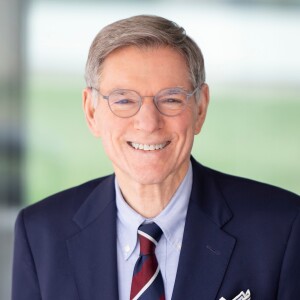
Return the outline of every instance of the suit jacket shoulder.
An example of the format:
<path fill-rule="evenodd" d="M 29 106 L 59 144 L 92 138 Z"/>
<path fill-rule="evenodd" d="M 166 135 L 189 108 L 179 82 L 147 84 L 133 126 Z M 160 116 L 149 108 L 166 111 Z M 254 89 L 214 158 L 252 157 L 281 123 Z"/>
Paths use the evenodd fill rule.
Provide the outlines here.
<path fill-rule="evenodd" d="M 105 299 L 117 299 L 116 244 L 116 239 L 114 193 L 114 176 L 107 176 L 58 193 L 47 198 L 22 210 L 16 220 L 15 234 L 12 299 L 17 300 L 88 299 L 97 299 L 98 295 L 103 295 Z M 111 296 L 105 298 L 106 294 Z"/>

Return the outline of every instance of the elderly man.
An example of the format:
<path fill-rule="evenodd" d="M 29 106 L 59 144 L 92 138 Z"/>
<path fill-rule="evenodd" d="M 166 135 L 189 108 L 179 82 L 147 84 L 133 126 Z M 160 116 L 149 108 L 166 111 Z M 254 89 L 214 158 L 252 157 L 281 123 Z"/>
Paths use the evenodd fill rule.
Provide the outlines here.
<path fill-rule="evenodd" d="M 204 122 L 209 101 L 209 91 L 205 79 L 204 63 L 200 49 L 181 27 L 164 18 L 152 16 L 136 16 L 116 22 L 102 29 L 92 43 L 86 67 L 86 87 L 83 92 L 84 112 L 90 129 L 94 136 L 101 138 L 105 150 L 113 165 L 114 174 L 59 193 L 21 211 L 16 224 L 13 283 L 13 300 L 71 300 L 164 299 L 183 300 L 244 299 L 283 300 L 300 299 L 300 234 L 299 197 L 281 189 L 244 179 L 223 174 L 200 165 L 191 156 L 194 136 L 200 132 Z"/>

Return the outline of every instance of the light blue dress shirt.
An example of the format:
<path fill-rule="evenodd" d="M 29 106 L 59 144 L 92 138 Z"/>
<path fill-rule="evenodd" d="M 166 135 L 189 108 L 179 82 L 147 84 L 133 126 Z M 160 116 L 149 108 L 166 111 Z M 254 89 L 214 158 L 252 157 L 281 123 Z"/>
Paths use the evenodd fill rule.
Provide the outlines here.
<path fill-rule="evenodd" d="M 154 222 L 162 228 L 163 234 L 156 248 L 156 255 L 161 271 L 164 283 L 166 300 L 171 299 L 175 281 L 179 258 L 182 242 L 186 216 L 192 185 L 192 167 L 190 162 L 188 172 L 169 203 L 159 215 L 152 219 L 146 219 L 133 210 L 125 201 L 121 193 L 116 178 L 115 182 L 117 213 L 117 245 L 118 277 L 119 300 L 126 300 L 130 299 L 130 293 L 132 277 L 134 266 L 139 256 L 139 242 L 137 238 L 137 228 L 144 222 Z"/>

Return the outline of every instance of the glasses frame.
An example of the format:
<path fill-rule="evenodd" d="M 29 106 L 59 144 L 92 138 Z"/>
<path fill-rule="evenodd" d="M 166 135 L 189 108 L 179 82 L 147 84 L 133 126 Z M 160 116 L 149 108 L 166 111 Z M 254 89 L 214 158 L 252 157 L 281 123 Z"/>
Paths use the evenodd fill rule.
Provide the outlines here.
<path fill-rule="evenodd" d="M 96 90 L 98 94 L 102 96 L 103 99 L 107 100 L 108 105 L 112 113 L 116 116 L 122 118 L 128 118 L 132 117 L 138 113 L 143 103 L 143 99 L 146 98 L 152 98 L 156 108 L 162 115 L 169 117 L 174 117 L 182 113 L 186 108 L 188 104 L 189 100 L 197 91 L 201 89 L 201 87 L 196 87 L 193 91 L 189 92 L 183 89 L 176 87 L 166 88 L 161 90 L 153 96 L 144 96 L 140 95 L 137 91 L 129 89 L 118 89 L 114 90 L 108 95 L 103 95 L 100 91 L 100 90 L 96 88 L 91 86 L 90 89 Z M 112 110 L 109 99 L 112 93 L 116 92 L 117 91 L 122 91 L 135 92 L 139 97 L 139 103 L 137 111 L 132 114 L 128 116 L 121 116 L 117 114 Z M 167 114 L 161 111 L 160 110 L 157 103 L 157 95 L 166 90 L 171 90 L 173 89 L 180 89 L 181 91 L 182 92 L 186 94 L 186 102 L 184 108 L 176 114 L 172 115 Z"/>

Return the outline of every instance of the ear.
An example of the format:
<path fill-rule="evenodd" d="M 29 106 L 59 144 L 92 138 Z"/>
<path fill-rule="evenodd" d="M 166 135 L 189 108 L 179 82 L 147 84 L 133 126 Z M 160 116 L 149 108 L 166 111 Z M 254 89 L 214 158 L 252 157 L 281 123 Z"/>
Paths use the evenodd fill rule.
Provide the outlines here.
<path fill-rule="evenodd" d="M 201 87 L 200 94 L 200 98 L 196 104 L 198 106 L 197 109 L 197 113 L 196 117 L 194 134 L 196 135 L 199 134 L 203 125 L 205 120 L 208 107 L 210 98 L 208 85 L 204 83 Z"/>
<path fill-rule="evenodd" d="M 83 104 L 83 108 L 88 126 L 90 130 L 95 137 L 100 137 L 100 130 L 99 125 L 96 118 L 96 108 L 94 102 L 93 96 L 92 89 L 87 87 L 83 90 L 82 95 Z"/>

